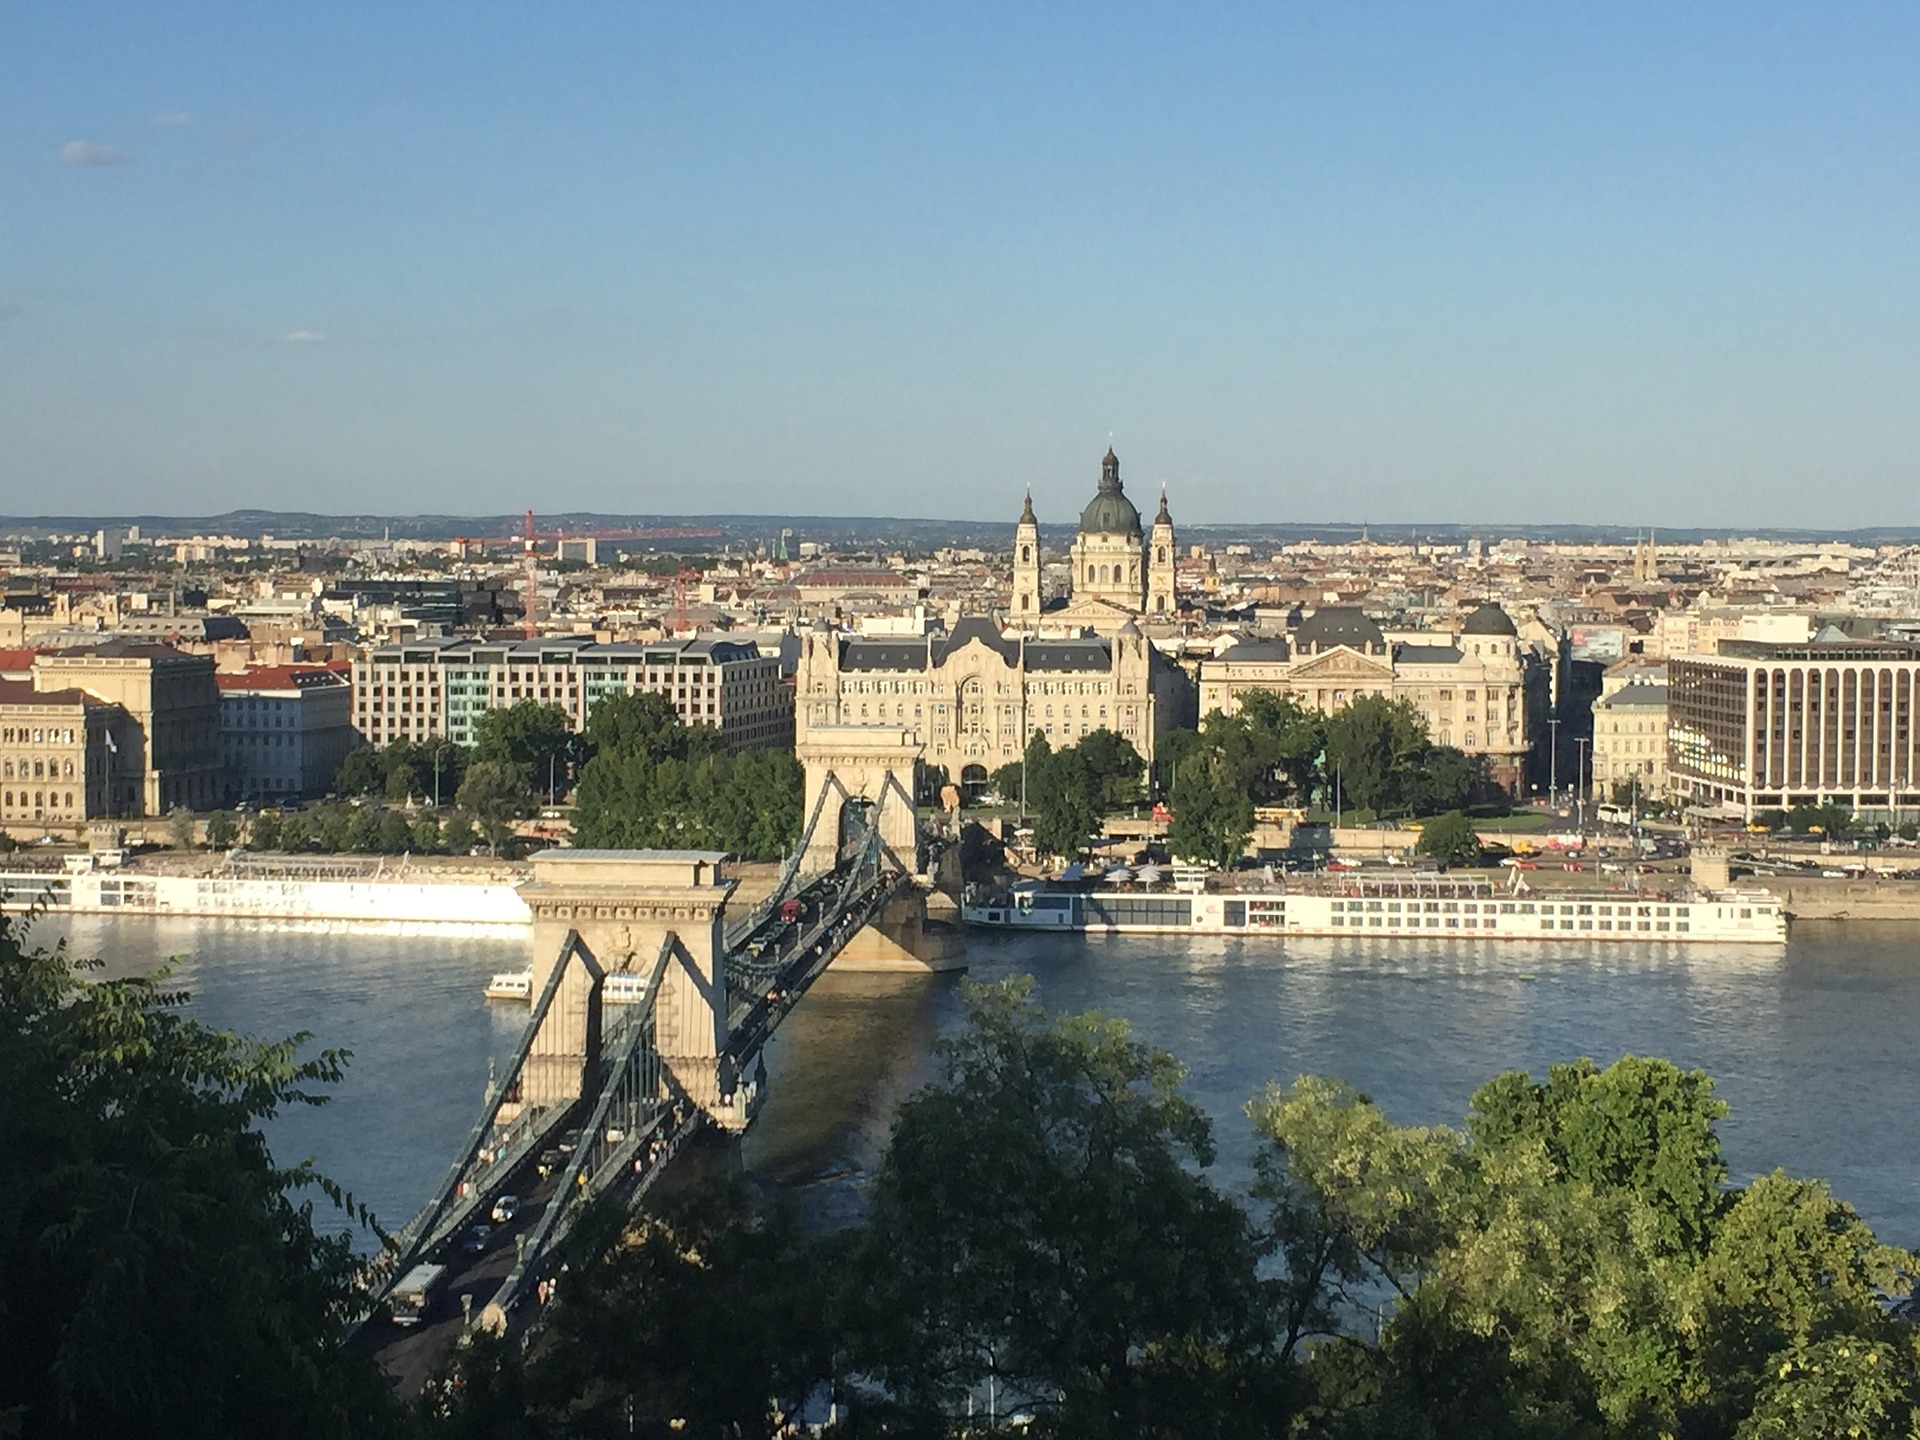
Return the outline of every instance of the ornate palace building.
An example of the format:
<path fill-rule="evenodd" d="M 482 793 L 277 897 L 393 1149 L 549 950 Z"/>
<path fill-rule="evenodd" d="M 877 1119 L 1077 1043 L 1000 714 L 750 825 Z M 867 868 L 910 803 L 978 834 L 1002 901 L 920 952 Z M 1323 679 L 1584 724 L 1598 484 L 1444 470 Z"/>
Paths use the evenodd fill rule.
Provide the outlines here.
<path fill-rule="evenodd" d="M 1434 643 L 1390 642 L 1376 623 L 1356 607 L 1329 607 L 1316 611 L 1300 624 L 1290 640 L 1243 640 L 1200 664 L 1200 712 L 1234 713 L 1240 695 L 1257 690 L 1292 694 L 1308 706 L 1331 714 L 1362 694 L 1377 694 L 1410 702 L 1421 714 L 1435 743 L 1456 747 L 1478 761 L 1488 781 L 1516 798 L 1527 792 L 1530 756 L 1544 736 L 1550 702 L 1548 669 L 1518 637 L 1514 622 L 1497 604 L 1483 604 L 1463 618 L 1456 633 L 1433 636 Z"/>

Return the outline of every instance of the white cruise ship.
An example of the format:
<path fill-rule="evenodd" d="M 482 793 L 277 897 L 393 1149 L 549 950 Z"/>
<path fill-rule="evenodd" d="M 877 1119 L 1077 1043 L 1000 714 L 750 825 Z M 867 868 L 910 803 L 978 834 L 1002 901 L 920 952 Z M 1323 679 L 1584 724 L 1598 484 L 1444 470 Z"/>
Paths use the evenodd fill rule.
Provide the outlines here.
<path fill-rule="evenodd" d="M 1003 890 L 972 890 L 962 907 L 962 918 L 970 925 L 1027 930 L 1057 930 L 1104 934 L 1281 935 L 1383 938 L 1395 937 L 1785 944 L 1788 921 L 1776 896 L 1756 889 L 1670 892 L 1592 891 L 1501 891 L 1487 882 L 1441 876 L 1357 877 L 1305 878 L 1249 889 L 1177 892 L 1094 885 L 1069 887 L 1025 881 Z"/>

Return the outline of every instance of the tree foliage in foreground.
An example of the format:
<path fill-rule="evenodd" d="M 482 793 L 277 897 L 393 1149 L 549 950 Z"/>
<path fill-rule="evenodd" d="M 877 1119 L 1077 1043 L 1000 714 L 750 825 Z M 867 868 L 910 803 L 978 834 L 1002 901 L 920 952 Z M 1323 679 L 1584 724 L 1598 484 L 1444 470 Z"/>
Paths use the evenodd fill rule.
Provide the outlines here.
<path fill-rule="evenodd" d="M 346 1061 L 340 1051 L 299 1059 L 306 1036 L 263 1044 L 191 1020 L 163 977 L 88 982 L 62 953 L 25 949 L 18 921 L 0 920 L 0 1131 L 10 1171 L 0 1215 L 0 1431 L 29 1437 L 262 1435 L 319 1436 L 390 1434 L 400 1418 L 372 1361 L 342 1344 L 340 1333 L 355 1298 L 355 1261 L 346 1239 L 317 1227 L 313 1198 L 352 1206 L 307 1165 L 281 1167 L 270 1154 L 259 1126 L 287 1105 L 318 1104 Z"/>

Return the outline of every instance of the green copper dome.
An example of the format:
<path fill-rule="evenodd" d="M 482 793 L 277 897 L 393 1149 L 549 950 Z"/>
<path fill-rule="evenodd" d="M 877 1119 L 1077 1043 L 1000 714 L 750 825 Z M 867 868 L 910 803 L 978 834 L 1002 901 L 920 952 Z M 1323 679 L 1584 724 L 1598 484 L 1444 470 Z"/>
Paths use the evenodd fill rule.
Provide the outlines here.
<path fill-rule="evenodd" d="M 1119 463 L 1111 447 L 1103 459 L 1102 474 L 1097 494 L 1082 513 L 1079 528 L 1080 534 L 1100 534 L 1138 537 L 1141 533 L 1141 518 L 1135 506 L 1125 497 L 1119 474 Z"/>

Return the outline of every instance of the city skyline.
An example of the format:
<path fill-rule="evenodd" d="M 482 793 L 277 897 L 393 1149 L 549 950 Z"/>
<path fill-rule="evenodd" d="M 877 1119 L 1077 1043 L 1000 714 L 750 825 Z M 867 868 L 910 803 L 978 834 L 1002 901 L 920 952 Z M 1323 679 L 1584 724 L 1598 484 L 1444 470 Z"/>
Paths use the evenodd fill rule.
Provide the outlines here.
<path fill-rule="evenodd" d="M 1042 511 L 1067 518 L 1110 436 L 1137 496 L 1170 485 L 1181 523 L 1615 523 L 1718 529 L 1897 526 L 1919 444 L 1914 165 L 1919 104 L 1903 77 L 1920 19 L 1891 5 L 1822 16 L 1779 5 L 1728 16 L 1373 7 L 1317 15 L 1218 5 L 1173 16 L 1090 9 L 652 13 L 417 12 L 348 4 L 311 16 L 108 5 L 9 16 L 0 57 L 0 176 L 17 208 L 0 235 L 0 509 L 59 494 L 93 512 L 211 514 L 247 505 L 327 511 L 719 510 L 980 517 L 1030 486 Z"/>

